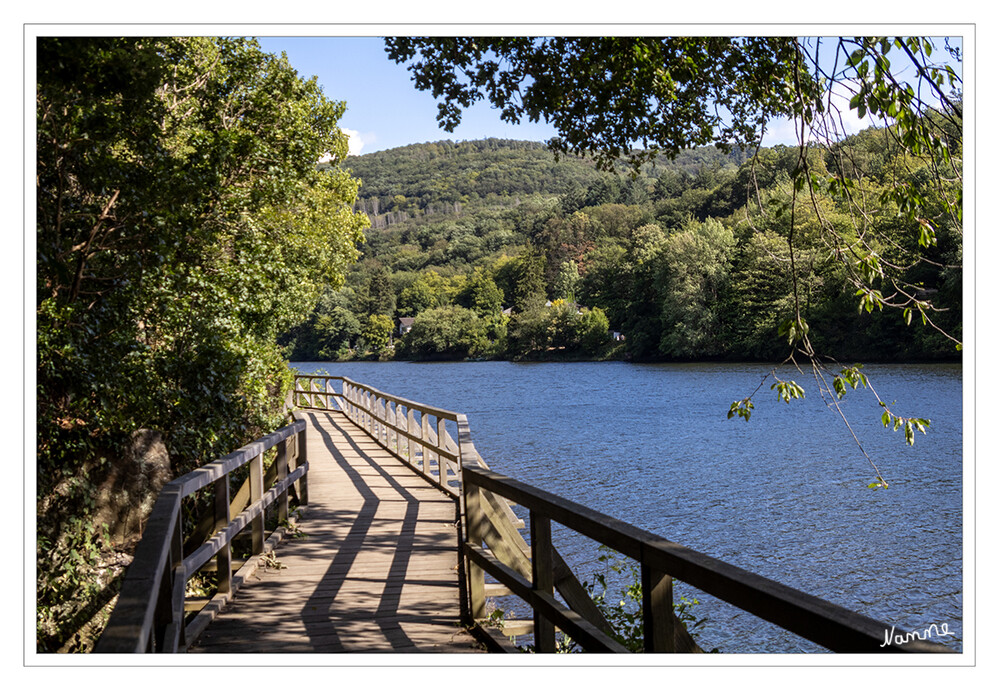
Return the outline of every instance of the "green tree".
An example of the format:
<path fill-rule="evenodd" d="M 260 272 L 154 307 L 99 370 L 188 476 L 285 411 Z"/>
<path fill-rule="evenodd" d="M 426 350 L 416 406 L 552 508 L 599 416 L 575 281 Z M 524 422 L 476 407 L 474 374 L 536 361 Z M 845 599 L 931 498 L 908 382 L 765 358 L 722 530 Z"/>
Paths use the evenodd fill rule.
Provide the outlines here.
<path fill-rule="evenodd" d="M 416 359 L 462 359 L 478 356 L 488 351 L 487 324 L 474 311 L 457 305 L 449 305 L 430 309 L 422 312 L 415 317 L 411 330 L 403 338 L 402 355 Z"/>
<path fill-rule="evenodd" d="M 619 241 L 605 241 L 597 244 L 596 248 L 587 256 L 588 270 L 581 279 L 579 287 L 581 302 L 601 308 L 616 328 L 620 328 L 625 320 L 632 284 L 632 274 L 627 259 L 627 249 Z"/>
<path fill-rule="evenodd" d="M 353 313 L 341 306 L 335 306 L 329 313 L 319 314 L 315 324 L 315 329 L 319 346 L 316 357 L 321 361 L 330 361 L 348 358 L 351 346 L 362 333 L 361 323 Z"/>
<path fill-rule="evenodd" d="M 481 317 L 486 317 L 497 314 L 503 310 L 503 293 L 486 270 L 478 267 L 469 275 L 464 287 L 458 298 L 461 305 L 472 309 Z"/>
<path fill-rule="evenodd" d="M 388 272 L 384 267 L 380 267 L 371 274 L 368 286 L 368 313 L 385 315 L 391 318 L 395 311 L 395 294 L 390 281 Z"/>
<path fill-rule="evenodd" d="M 631 276 L 631 283 L 625 308 L 624 327 L 628 334 L 628 351 L 638 359 L 656 358 L 662 337 L 662 311 L 659 300 L 659 281 L 662 275 L 662 265 L 667 239 L 666 233 L 656 224 L 647 224 L 635 230 L 629 250 L 626 258 Z"/>
<path fill-rule="evenodd" d="M 578 310 L 574 304 L 561 300 L 557 300 L 549 307 L 536 308 L 515 314 L 510 322 L 507 344 L 507 354 L 513 358 L 562 357 L 594 356 L 602 354 L 610 340 L 608 319 L 600 308 Z"/>
<path fill-rule="evenodd" d="M 574 260 L 569 260 L 562 263 L 556 276 L 553 286 L 553 293 L 556 298 L 566 300 L 571 302 L 575 302 L 580 280 L 580 276 L 577 264 Z"/>
<path fill-rule="evenodd" d="M 512 306 L 515 311 L 529 311 L 540 308 L 546 300 L 546 294 L 544 278 L 545 264 L 544 254 L 535 249 L 530 249 L 522 254 L 518 259 L 516 264 L 512 298 Z"/>
<path fill-rule="evenodd" d="M 38 648 L 57 649 L 67 634 L 57 621 L 69 619 L 102 584 L 93 558 L 102 526 L 90 524 L 98 484 L 122 471 L 128 436 L 141 427 L 163 432 L 176 474 L 235 448 L 279 423 L 290 374 L 275 338 L 305 318 L 325 285 L 340 285 L 347 265 L 355 260 L 366 217 L 351 212 L 358 183 L 338 165 L 346 156 L 346 139 L 337 126 L 345 104 L 326 100 L 316 82 L 301 80 L 285 59 L 262 53 L 252 40 L 193 38 L 41 38 L 37 50 L 37 191 L 38 499 Z M 326 154 L 335 162 L 320 172 L 315 163 Z"/>
<path fill-rule="evenodd" d="M 436 271 L 431 270 L 422 273 L 408 286 L 401 291 L 398 301 L 398 313 L 402 316 L 414 316 L 425 310 L 445 306 L 452 303 L 457 295 L 458 290 L 454 283 L 441 275 Z"/>
<path fill-rule="evenodd" d="M 585 354 L 593 356 L 602 354 L 610 342 L 609 323 L 608 318 L 604 311 L 598 307 L 589 309 L 585 308 L 581 310 L 578 318 L 577 333 L 578 346 Z"/>
<path fill-rule="evenodd" d="M 329 361 L 347 358 L 353 345 L 362 331 L 361 322 L 351 309 L 351 298 L 349 290 L 334 290 L 327 288 L 309 318 L 279 338 L 279 342 L 287 349 L 289 358 L 293 361 Z"/>
<path fill-rule="evenodd" d="M 507 356 L 513 359 L 530 358 L 546 353 L 549 347 L 549 334 L 546 310 L 543 306 L 536 306 L 529 309 L 515 312 L 512 316 L 508 325 L 507 344 Z"/>
<path fill-rule="evenodd" d="M 371 314 L 367 318 L 361 335 L 368 349 L 372 354 L 379 355 L 387 349 L 390 343 L 392 334 L 394 327 L 391 317 L 381 314 Z"/>
<path fill-rule="evenodd" d="M 726 300 L 731 258 L 735 245 L 734 234 L 717 220 L 709 219 L 703 223 L 692 221 L 680 232 L 673 234 L 665 241 L 660 288 L 663 328 L 660 349 L 666 356 L 686 358 L 709 357 L 721 354 L 727 347 L 722 330 L 721 307 Z"/>

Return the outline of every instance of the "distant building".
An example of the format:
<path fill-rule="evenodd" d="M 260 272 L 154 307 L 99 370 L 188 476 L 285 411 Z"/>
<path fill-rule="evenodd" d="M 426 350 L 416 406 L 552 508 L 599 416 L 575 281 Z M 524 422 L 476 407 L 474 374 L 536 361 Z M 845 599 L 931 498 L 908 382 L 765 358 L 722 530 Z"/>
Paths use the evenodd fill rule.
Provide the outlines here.
<path fill-rule="evenodd" d="M 415 319 L 414 317 L 403 317 L 399 319 L 399 334 L 403 335 L 411 330 Z"/>

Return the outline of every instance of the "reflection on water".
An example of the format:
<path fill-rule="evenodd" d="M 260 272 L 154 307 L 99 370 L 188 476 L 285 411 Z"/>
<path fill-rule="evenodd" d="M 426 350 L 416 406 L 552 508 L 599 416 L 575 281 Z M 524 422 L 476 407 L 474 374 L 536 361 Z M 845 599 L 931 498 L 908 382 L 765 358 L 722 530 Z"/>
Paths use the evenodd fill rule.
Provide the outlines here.
<path fill-rule="evenodd" d="M 877 402 L 868 391 L 850 391 L 841 403 L 854 431 L 891 486 L 884 491 L 866 488 L 876 475 L 839 416 L 824 404 L 813 383 L 796 372 L 787 372 L 806 389 L 806 398 L 786 405 L 765 385 L 754 400 L 752 420 L 726 419 L 730 403 L 753 392 L 769 369 L 765 366 L 721 364 L 639 365 L 620 363 L 351 363 L 294 363 L 303 374 L 321 370 L 353 379 L 392 394 L 467 414 L 478 451 L 494 470 L 536 485 L 710 555 L 904 629 L 919 630 L 946 623 L 955 636 L 938 640 L 960 649 L 962 629 L 962 383 L 959 365 L 872 365 L 865 368 L 872 384 L 897 415 L 930 418 L 930 432 L 906 447 L 901 433 L 883 429 Z M 699 636 L 702 646 L 731 653 L 822 651 L 817 646 L 681 584 L 677 589 L 703 602 L 694 611 L 708 619 Z M 593 545 L 562 529 L 558 548 L 582 577 L 600 568 Z"/>

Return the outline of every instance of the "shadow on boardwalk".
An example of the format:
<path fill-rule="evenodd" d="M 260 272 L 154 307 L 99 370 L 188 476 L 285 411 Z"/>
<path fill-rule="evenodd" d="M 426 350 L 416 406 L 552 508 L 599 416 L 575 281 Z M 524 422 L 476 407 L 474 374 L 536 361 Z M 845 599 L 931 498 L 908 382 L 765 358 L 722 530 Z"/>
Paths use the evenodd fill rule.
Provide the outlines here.
<path fill-rule="evenodd" d="M 218 653 L 480 652 L 472 636 L 460 627 L 457 570 L 456 503 L 383 450 L 340 413 L 312 412 L 308 440 L 310 505 L 301 526 L 306 538 L 283 541 L 276 550 L 276 567 L 262 568 L 248 581 L 190 651 Z"/>

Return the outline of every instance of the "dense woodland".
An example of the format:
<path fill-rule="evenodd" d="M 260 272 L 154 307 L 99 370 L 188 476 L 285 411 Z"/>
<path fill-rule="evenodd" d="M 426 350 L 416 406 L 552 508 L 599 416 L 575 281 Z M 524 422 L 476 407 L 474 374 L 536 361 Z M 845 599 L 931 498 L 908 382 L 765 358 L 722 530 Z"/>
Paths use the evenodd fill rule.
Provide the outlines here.
<path fill-rule="evenodd" d="M 553 155 L 543 144 L 491 139 L 483 141 L 425 143 L 351 158 L 346 163 L 361 183 L 357 207 L 371 218 L 361 260 L 350 269 L 344 288 L 327 290 L 309 319 L 281 338 L 292 361 L 362 358 L 627 358 L 637 360 L 775 360 L 788 350 L 777 329 L 794 311 L 788 237 L 791 178 L 798 163 L 799 148 L 778 146 L 750 152 L 703 147 L 644 164 L 637 175 L 627 169 L 604 173 L 588 159 Z M 951 360 L 961 355 L 940 331 L 898 310 L 880 310 L 863 301 L 819 230 L 816 207 L 825 221 L 845 230 L 854 223 L 845 204 L 829 195 L 797 200 L 794 243 L 802 309 L 816 352 L 842 360 Z M 808 151 L 813 170 L 849 164 L 851 176 L 861 181 L 869 219 L 890 242 L 880 248 L 880 255 L 901 280 L 934 297 L 934 324 L 959 339 L 961 327 L 961 232 L 940 216 L 935 245 L 922 251 L 922 261 L 906 265 L 905 252 L 918 250 L 919 224 L 878 201 L 882 190 L 903 180 L 933 198 L 929 171 L 900 154 L 884 130 L 871 128 L 829 149 Z M 410 333 L 399 335 L 402 317 L 415 317 Z"/>

